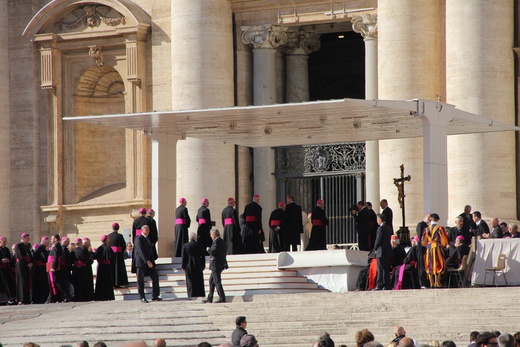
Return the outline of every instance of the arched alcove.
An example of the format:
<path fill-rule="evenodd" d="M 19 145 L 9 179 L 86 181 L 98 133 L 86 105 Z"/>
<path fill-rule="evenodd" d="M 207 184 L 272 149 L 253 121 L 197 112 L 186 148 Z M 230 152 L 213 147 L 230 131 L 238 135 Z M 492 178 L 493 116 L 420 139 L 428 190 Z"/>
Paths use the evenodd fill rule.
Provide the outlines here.
<path fill-rule="evenodd" d="M 75 151 L 74 156 L 75 192 L 72 203 L 116 202 L 125 199 L 126 175 L 126 154 L 125 129 L 120 129 L 79 123 L 74 125 L 74 134 L 73 138 Z M 75 115 L 97 115 L 111 113 L 124 113 L 125 107 L 123 79 L 115 68 L 105 65 L 100 67 L 94 66 L 85 71 L 80 77 L 76 87 L 75 100 Z"/>

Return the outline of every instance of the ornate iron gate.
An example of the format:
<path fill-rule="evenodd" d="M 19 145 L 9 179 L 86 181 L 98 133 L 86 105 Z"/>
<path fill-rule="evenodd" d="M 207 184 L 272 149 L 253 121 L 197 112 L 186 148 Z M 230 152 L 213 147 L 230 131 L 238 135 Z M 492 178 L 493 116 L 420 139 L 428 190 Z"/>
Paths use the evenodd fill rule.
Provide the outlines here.
<path fill-rule="evenodd" d="M 304 211 L 310 212 L 318 198 L 322 198 L 325 203 L 325 209 L 330 221 L 327 231 L 327 243 L 332 244 L 353 243 L 357 242 L 357 236 L 355 231 L 354 220 L 349 211 L 350 206 L 360 200 L 364 200 L 365 183 L 364 179 L 365 165 L 365 148 L 364 143 L 345 143 L 343 144 L 296 147 L 281 147 L 275 149 L 276 157 L 276 176 L 278 184 L 278 195 L 281 201 L 288 194 L 294 195 L 297 203 L 301 205 Z"/>

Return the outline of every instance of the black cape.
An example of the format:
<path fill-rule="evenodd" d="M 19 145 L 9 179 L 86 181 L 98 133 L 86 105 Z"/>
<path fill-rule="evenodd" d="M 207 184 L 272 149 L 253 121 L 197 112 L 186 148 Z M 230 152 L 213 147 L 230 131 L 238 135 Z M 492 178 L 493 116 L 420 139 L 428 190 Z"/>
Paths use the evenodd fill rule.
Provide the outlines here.
<path fill-rule="evenodd" d="M 97 269 L 95 291 L 94 296 L 94 300 L 98 301 L 115 300 L 113 286 L 114 288 L 113 272 L 111 264 L 111 259 L 113 259 L 114 255 L 111 247 L 105 244 L 98 247 L 94 255 L 94 259 L 96 259 L 98 263 Z"/>
<path fill-rule="evenodd" d="M 109 245 L 112 251 L 112 259 L 111 259 L 113 275 L 114 286 L 117 287 L 124 286 L 128 285 L 128 278 L 125 261 L 124 260 L 124 252 L 126 248 L 126 243 L 123 236 L 116 231 L 113 231 L 108 235 L 109 239 Z"/>

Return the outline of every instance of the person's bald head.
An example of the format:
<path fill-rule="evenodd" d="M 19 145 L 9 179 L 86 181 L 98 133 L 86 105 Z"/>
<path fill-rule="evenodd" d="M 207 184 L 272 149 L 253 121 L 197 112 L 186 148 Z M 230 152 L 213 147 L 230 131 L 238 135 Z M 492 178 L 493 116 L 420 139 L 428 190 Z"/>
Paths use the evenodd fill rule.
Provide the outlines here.
<path fill-rule="evenodd" d="M 122 347 L 148 347 L 148 345 L 143 341 L 136 341 L 134 342 L 130 342 L 126 344 L 119 346 Z"/>
<path fill-rule="evenodd" d="M 401 336 L 407 335 L 406 334 L 406 332 L 402 326 L 397 326 L 395 330 L 395 335 L 396 337 Z"/>
<path fill-rule="evenodd" d="M 401 339 L 399 343 L 399 347 L 414 347 L 414 342 L 411 338 L 405 337 Z"/>
<path fill-rule="evenodd" d="M 167 346 L 165 340 L 161 338 L 156 338 L 154 342 L 153 347 L 165 347 Z"/>

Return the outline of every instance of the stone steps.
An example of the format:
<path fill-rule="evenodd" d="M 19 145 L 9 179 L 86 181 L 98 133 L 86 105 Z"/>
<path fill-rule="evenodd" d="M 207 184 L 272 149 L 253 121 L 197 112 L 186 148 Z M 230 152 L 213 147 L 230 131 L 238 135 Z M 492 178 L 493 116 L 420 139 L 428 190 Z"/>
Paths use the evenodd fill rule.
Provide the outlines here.
<path fill-rule="evenodd" d="M 252 254 L 248 255 L 231 255 L 227 257 L 229 266 L 222 274 L 222 280 L 226 295 L 233 296 L 268 294 L 299 293 L 309 291 L 326 291 L 315 283 L 298 274 L 296 270 L 278 270 L 277 265 L 277 254 Z M 181 258 L 160 258 L 156 261 L 161 291 L 161 296 L 166 299 L 187 298 L 185 274 L 181 267 Z M 116 300 L 138 300 L 138 296 L 136 275 L 131 273 L 131 260 L 126 260 L 129 283 L 128 288 L 119 288 L 115 289 Z M 204 275 L 207 293 L 209 290 L 209 281 L 210 271 L 207 263 Z M 152 283 L 148 279 L 145 283 L 145 294 L 151 294 Z"/>
<path fill-rule="evenodd" d="M 397 291 L 333 293 L 319 291 L 296 294 L 228 296 L 229 303 L 221 304 L 202 304 L 200 298 L 195 300 L 179 299 L 142 304 L 138 301 L 122 301 L 0 307 L 0 341 L 6 347 L 19 347 L 22 343 L 30 341 L 37 342 L 43 347 L 54 347 L 63 344 L 75 345 L 79 340 L 87 340 L 91 344 L 102 339 L 111 347 L 118 347 L 121 342 L 144 339 L 150 346 L 155 337 L 166 338 L 169 347 L 194 346 L 205 340 L 215 346 L 230 339 L 236 316 L 245 315 L 248 321 L 248 331 L 257 337 L 262 347 L 309 347 L 322 331 L 328 331 L 336 343 L 354 347 L 354 333 L 363 328 L 369 328 L 383 345 L 387 345 L 391 339 L 395 325 L 403 325 L 409 336 L 423 344 L 435 339 L 441 342 L 449 339 L 464 347 L 468 344 L 468 335 L 473 330 L 497 330 L 514 333 L 518 330 L 518 307 L 514 298 L 518 295 L 518 288 L 468 288 L 462 289 L 412 290 Z"/>

